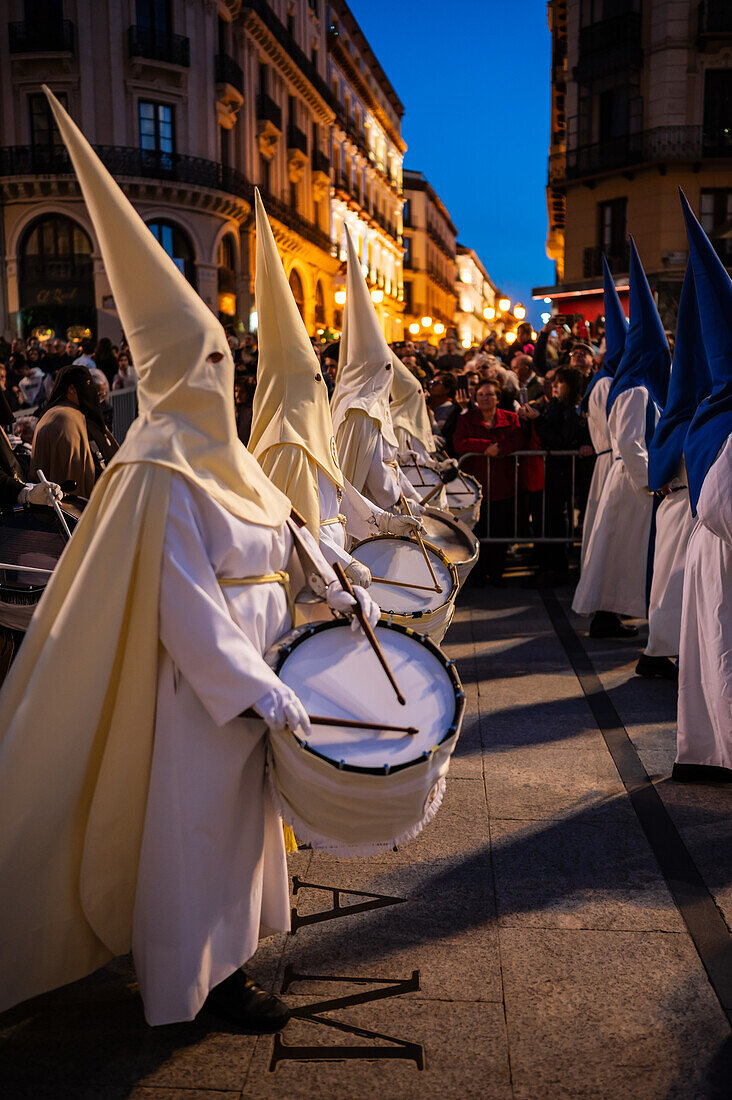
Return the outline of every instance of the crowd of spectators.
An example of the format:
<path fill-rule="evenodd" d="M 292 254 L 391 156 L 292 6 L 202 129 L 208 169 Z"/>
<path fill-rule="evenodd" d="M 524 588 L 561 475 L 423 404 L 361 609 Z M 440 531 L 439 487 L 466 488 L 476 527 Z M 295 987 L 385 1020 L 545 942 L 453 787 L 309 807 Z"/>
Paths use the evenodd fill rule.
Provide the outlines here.
<path fill-rule="evenodd" d="M 567 572 L 567 543 L 577 514 L 582 513 L 594 461 L 586 420 L 580 410 L 581 400 L 604 355 L 604 333 L 599 323 L 593 337 L 554 318 L 536 335 L 528 321 L 520 325 L 512 343 L 498 332 L 489 334 L 480 345 L 463 349 L 451 330 L 436 346 L 426 342 L 403 341 L 391 346 L 422 385 L 434 430 L 447 455 L 463 460 L 462 468 L 480 480 L 484 501 L 480 532 L 492 537 L 482 556 L 487 583 L 501 584 L 511 538 L 552 538 L 558 542 L 539 542 L 532 551 L 535 566 L 550 584 Z M 73 364 L 88 367 L 94 381 L 105 423 L 111 427 L 110 391 L 134 389 L 138 378 L 124 338 L 116 346 L 109 339 L 55 340 L 0 340 L 0 385 L 14 420 L 3 426 L 24 469 L 29 468 L 35 430 L 60 371 Z M 227 333 L 235 364 L 234 405 L 239 438 L 246 444 L 251 428 L 258 355 L 256 334 L 238 335 L 232 327 Z M 335 386 L 339 344 L 313 338 L 313 346 L 330 394 Z M 530 451 L 549 451 L 546 461 Z M 579 461 L 560 452 L 579 452 Z"/>

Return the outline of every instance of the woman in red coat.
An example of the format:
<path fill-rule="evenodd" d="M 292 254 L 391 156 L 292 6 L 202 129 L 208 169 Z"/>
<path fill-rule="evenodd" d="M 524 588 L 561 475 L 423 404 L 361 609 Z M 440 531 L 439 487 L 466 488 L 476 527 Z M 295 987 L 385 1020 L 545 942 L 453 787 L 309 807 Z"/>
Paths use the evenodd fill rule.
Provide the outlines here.
<path fill-rule="evenodd" d="M 483 489 L 483 503 L 479 525 L 479 534 L 485 533 L 486 512 L 490 520 L 488 531 L 490 538 L 509 538 L 514 530 L 516 476 L 515 472 L 516 460 L 507 457 L 517 450 L 527 449 L 531 444 L 517 413 L 498 408 L 501 391 L 500 383 L 494 380 L 486 380 L 479 385 L 475 397 L 476 407 L 471 409 L 461 390 L 456 397 L 464 411 L 460 415 L 453 436 L 453 445 L 457 457 L 474 452 L 491 457 L 488 464 L 481 458 L 468 459 L 461 467 L 480 481 Z M 502 577 L 509 542 L 482 542 L 479 569 L 487 578 L 491 585 L 500 586 L 504 584 Z"/>

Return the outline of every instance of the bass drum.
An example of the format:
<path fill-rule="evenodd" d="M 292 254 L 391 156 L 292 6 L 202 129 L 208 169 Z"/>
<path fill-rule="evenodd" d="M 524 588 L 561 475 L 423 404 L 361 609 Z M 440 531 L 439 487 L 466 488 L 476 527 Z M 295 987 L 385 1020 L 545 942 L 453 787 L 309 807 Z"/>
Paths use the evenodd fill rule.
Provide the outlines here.
<path fill-rule="evenodd" d="M 279 677 L 297 693 L 309 715 L 374 723 L 373 731 L 313 723 L 307 741 L 286 730 L 268 732 L 268 772 L 278 811 L 302 841 L 337 855 L 364 856 L 392 848 L 417 835 L 434 816 L 442 800 L 449 763 L 459 735 L 465 697 L 454 665 L 429 641 L 400 626 L 379 622 L 375 633 L 406 703 L 401 707 L 385 674 L 363 633 L 352 633 L 348 623 L 336 621 L 302 627 L 285 636 L 266 656 Z M 417 731 L 412 734 L 383 730 L 382 724 L 411 727 Z"/>
<path fill-rule="evenodd" d="M 387 620 L 428 635 L 437 645 L 441 642 L 452 620 L 459 584 L 456 570 L 441 550 L 428 543 L 424 544 L 437 580 L 439 591 L 436 590 L 419 544 L 416 540 L 405 536 L 382 535 L 363 540 L 355 545 L 350 552 L 354 558 L 369 568 L 374 578 L 368 592 L 378 604 Z"/>
<path fill-rule="evenodd" d="M 56 564 L 62 553 L 67 541 L 54 510 L 49 507 L 29 506 L 15 510 L 0 520 L 0 626 L 13 631 L 26 631 Z M 81 498 L 64 499 L 60 504 L 68 525 L 72 531 L 79 519 L 85 501 Z"/>
<path fill-rule="evenodd" d="M 479 541 L 468 526 L 449 512 L 427 505 L 421 518 L 425 527 L 427 540 L 440 549 L 455 567 L 458 577 L 459 585 L 462 586 L 478 560 L 480 546 Z"/>

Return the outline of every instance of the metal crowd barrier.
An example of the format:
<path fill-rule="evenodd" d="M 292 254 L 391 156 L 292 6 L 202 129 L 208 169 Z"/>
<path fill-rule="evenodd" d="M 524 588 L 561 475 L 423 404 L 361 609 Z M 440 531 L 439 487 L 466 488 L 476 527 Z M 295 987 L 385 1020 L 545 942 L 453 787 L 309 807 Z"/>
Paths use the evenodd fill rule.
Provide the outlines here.
<path fill-rule="evenodd" d="M 121 444 L 137 414 L 137 402 L 136 387 L 123 389 L 111 390 L 109 396 L 113 411 L 112 432 L 117 442 Z"/>
<path fill-rule="evenodd" d="M 474 530 L 475 536 L 482 542 L 504 542 L 512 544 L 543 544 L 582 543 L 582 518 L 586 501 L 578 500 L 577 460 L 590 463 L 595 456 L 581 456 L 577 450 L 522 450 L 500 456 L 501 463 L 514 460 L 513 527 L 511 533 L 498 535 L 491 533 L 490 507 L 485 504 L 490 502 L 491 457 L 482 453 L 466 453 L 457 461 L 460 467 L 467 459 L 480 460 L 486 465 L 485 478 L 478 478 L 486 487 L 484 504 L 479 521 Z M 571 504 L 568 510 L 566 534 L 550 535 L 546 533 L 547 526 L 546 501 L 547 463 L 554 458 L 571 459 L 571 471 L 566 501 Z M 530 492 L 519 487 L 520 460 L 525 458 L 540 459 L 543 465 L 544 489 Z M 473 464 L 470 471 L 477 477 Z"/>

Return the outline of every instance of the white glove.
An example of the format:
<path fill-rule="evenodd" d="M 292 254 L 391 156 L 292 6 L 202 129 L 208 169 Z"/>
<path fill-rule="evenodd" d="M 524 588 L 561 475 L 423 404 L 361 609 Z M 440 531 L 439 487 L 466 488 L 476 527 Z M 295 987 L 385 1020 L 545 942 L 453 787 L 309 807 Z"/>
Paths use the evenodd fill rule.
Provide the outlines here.
<path fill-rule="evenodd" d="M 439 473 L 443 473 L 449 470 L 458 468 L 458 463 L 456 459 L 452 458 L 449 458 L 445 460 L 435 463 L 435 467 Z"/>
<path fill-rule="evenodd" d="M 405 535 L 412 538 L 418 533 L 424 535 L 425 531 L 424 525 L 417 517 L 385 512 L 379 518 L 378 529 L 381 534 Z M 413 511 L 416 505 L 410 505 Z"/>
<path fill-rule="evenodd" d="M 352 615 L 357 599 L 368 622 L 374 628 L 380 617 L 380 608 L 363 587 L 357 585 L 353 586 L 355 599 L 348 594 L 337 581 L 330 584 L 326 593 L 326 601 L 331 609 L 341 613 Z M 351 624 L 351 630 L 356 631 L 360 625 L 354 614 Z"/>
<path fill-rule="evenodd" d="M 310 733 L 310 723 L 309 718 L 299 698 L 284 682 L 280 682 L 279 686 L 268 692 L 253 705 L 253 709 L 260 715 L 271 729 L 289 729 L 293 731 L 299 728 L 306 738 Z"/>
<path fill-rule="evenodd" d="M 31 503 L 37 505 L 51 506 L 51 493 L 54 500 L 61 500 L 63 497 L 63 492 L 61 488 L 57 483 L 49 482 L 47 484 L 39 483 L 27 483 L 21 490 L 18 497 L 18 504 Z"/>
<path fill-rule="evenodd" d="M 354 558 L 345 568 L 345 574 L 352 583 L 366 589 L 372 584 L 372 575 L 370 569 Z"/>
<path fill-rule="evenodd" d="M 416 457 L 415 453 L 407 449 L 406 451 L 398 452 L 397 457 L 397 461 L 399 465 L 411 465 L 415 463 Z"/>

